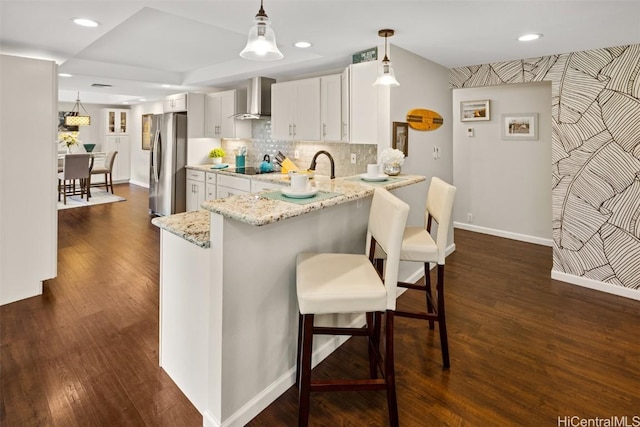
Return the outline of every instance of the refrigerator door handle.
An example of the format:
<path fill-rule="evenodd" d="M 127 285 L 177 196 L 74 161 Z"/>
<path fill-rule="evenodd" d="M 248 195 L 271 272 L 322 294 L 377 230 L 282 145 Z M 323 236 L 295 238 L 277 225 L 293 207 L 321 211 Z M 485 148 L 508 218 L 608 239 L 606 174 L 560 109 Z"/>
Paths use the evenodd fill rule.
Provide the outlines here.
<path fill-rule="evenodd" d="M 160 178 L 160 169 L 159 160 L 161 157 L 161 140 L 160 131 L 161 130 L 157 129 L 152 148 L 153 158 L 152 156 L 153 168 L 153 172 L 156 182 L 158 182 Z"/>

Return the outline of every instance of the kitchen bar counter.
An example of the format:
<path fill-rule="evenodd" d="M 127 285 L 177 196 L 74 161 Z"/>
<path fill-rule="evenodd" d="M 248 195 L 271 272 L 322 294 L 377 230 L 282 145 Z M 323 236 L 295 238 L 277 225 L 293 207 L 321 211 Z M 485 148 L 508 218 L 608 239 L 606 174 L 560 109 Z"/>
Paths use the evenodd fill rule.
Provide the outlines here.
<path fill-rule="evenodd" d="M 209 212 L 204 210 L 186 212 L 168 216 L 152 218 L 151 223 L 160 228 L 168 231 L 192 243 L 203 248 L 209 248 L 210 244 L 210 233 Z"/>
<path fill-rule="evenodd" d="M 242 427 L 295 383 L 298 316 L 295 282 L 295 259 L 300 252 L 364 253 L 368 218 L 372 195 L 376 187 L 385 187 L 405 201 L 416 201 L 412 207 L 419 221 L 423 221 L 426 182 L 423 176 L 403 175 L 389 181 L 370 183 L 353 176 L 331 180 L 326 177 L 315 177 L 312 181 L 323 191 L 331 192 L 334 196 L 305 204 L 268 198 L 272 190 L 204 202 L 202 210 L 153 220 L 161 229 L 160 274 L 160 365 L 202 414 L 204 427 Z M 322 361 L 349 337 L 319 336 L 314 338 L 314 361 Z M 364 325 L 364 314 L 317 316 L 318 325 L 358 327 Z M 279 173 L 250 176 L 286 184 L 289 178 Z M 195 243 L 191 232 L 201 233 L 199 239 L 204 238 L 207 225 L 210 243 L 208 247 Z M 420 267 L 400 276 L 400 281 L 416 281 L 421 273 Z M 215 171 L 220 175 L 231 172 Z"/>

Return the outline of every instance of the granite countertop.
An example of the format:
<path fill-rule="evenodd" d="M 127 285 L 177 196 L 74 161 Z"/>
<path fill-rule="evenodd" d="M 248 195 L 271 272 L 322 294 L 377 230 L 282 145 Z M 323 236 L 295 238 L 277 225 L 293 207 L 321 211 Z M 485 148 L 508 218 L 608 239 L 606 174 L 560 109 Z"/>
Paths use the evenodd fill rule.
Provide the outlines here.
<path fill-rule="evenodd" d="M 354 200 L 365 198 L 373 194 L 375 187 L 381 187 L 391 190 L 423 181 L 426 177 L 418 175 L 402 175 L 392 178 L 388 181 L 376 182 L 368 182 L 361 180 L 358 176 L 342 178 L 331 180 L 327 177 L 317 176 L 311 181 L 321 191 L 339 194 L 332 197 L 303 204 L 266 198 L 265 195 L 274 191 L 238 195 L 204 202 L 201 210 L 176 214 L 152 219 L 153 224 L 203 248 L 210 248 L 210 222 L 209 213 L 213 212 L 252 225 L 261 226 Z M 250 179 L 257 179 L 285 184 L 289 183 L 289 177 L 278 172 L 269 174 L 251 175 Z M 209 164 L 199 166 L 188 166 L 191 168 L 236 176 L 249 177 L 234 172 L 221 170 L 212 170 Z"/>
<path fill-rule="evenodd" d="M 382 187 L 389 190 L 424 181 L 426 177 L 417 175 L 402 175 L 387 182 L 378 182 L 374 183 L 366 182 L 356 177 L 341 178 L 333 180 L 323 177 L 316 177 L 313 181 L 319 190 L 339 194 L 333 197 L 305 204 L 270 199 L 260 195 L 271 192 L 270 191 L 234 196 L 228 198 L 206 201 L 202 205 L 203 209 L 252 225 L 261 226 L 301 215 L 327 207 L 367 197 L 373 194 L 375 187 Z"/>
<path fill-rule="evenodd" d="M 210 248 L 210 215 L 209 211 L 201 210 L 175 214 L 173 215 L 153 218 L 151 223 L 160 228 L 168 231 L 182 238 L 203 248 Z"/>

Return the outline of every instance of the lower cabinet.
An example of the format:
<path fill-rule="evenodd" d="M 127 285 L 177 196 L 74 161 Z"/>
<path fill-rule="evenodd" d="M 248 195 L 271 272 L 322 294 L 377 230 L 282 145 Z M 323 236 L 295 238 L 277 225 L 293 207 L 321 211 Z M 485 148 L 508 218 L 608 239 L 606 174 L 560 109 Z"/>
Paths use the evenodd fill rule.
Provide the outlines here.
<path fill-rule="evenodd" d="M 188 169 L 187 168 L 186 190 L 186 211 L 192 211 L 199 210 L 201 205 L 205 199 L 205 191 L 206 187 L 205 182 L 205 172 Z"/>
<path fill-rule="evenodd" d="M 205 192 L 205 200 L 213 200 L 217 198 L 216 191 L 217 174 L 212 172 L 206 172 Z"/>
<path fill-rule="evenodd" d="M 278 190 L 284 187 L 282 186 L 284 185 L 270 182 L 254 180 L 252 180 L 251 183 L 251 193 L 255 193 L 268 190 Z"/>
<path fill-rule="evenodd" d="M 218 199 L 240 194 L 247 194 L 251 192 L 251 180 L 248 178 L 244 178 L 220 174 L 217 178 L 217 197 Z"/>
<path fill-rule="evenodd" d="M 112 180 L 115 182 L 129 181 L 130 177 L 130 164 L 131 160 L 129 136 L 105 136 L 105 145 L 103 149 L 106 152 L 117 151 L 118 153 L 115 158 L 112 173 Z"/>

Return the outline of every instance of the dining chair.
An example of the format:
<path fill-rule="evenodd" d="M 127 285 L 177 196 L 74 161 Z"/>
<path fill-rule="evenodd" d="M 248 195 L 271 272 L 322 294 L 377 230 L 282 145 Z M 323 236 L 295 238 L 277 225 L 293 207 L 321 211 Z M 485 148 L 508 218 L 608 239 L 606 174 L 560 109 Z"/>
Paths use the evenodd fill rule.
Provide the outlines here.
<path fill-rule="evenodd" d="M 444 282 L 444 272 L 447 242 L 449 238 L 449 231 L 456 188 L 437 177 L 432 177 L 427 196 L 424 227 L 408 227 L 404 230 L 400 257 L 400 261 L 421 262 L 424 266 L 425 286 L 410 283 L 398 282 L 399 287 L 425 292 L 426 308 L 425 312 L 396 311 L 396 316 L 428 320 L 430 329 L 434 329 L 434 323 L 438 322 L 441 349 L 444 369 L 449 369 L 450 362 L 445 313 Z M 430 269 L 431 262 L 437 265 L 436 296 L 432 295 Z M 386 257 L 385 253 L 377 246 L 375 257 L 377 261 L 383 261 Z M 435 241 L 431 234 L 433 221 L 437 222 L 437 228 Z M 380 269 L 381 263 L 377 263 Z"/>
<path fill-rule="evenodd" d="M 60 201 L 62 193 L 64 196 L 64 204 L 66 204 L 67 195 L 73 195 L 80 194 L 81 198 L 86 194 L 86 200 L 88 201 L 90 197 L 89 189 L 90 183 L 90 176 L 93 159 L 89 153 L 82 154 L 68 154 L 64 156 L 62 172 L 58 172 L 58 201 Z M 79 194 L 76 190 L 75 184 L 77 179 L 79 182 Z"/>
<path fill-rule="evenodd" d="M 112 174 L 115 158 L 119 151 L 111 151 L 107 153 L 107 154 L 103 165 L 92 168 L 91 175 L 104 175 L 104 184 L 98 183 L 94 184 L 94 187 L 105 185 L 107 193 L 111 187 L 111 193 L 114 194 L 113 185 Z"/>
<path fill-rule="evenodd" d="M 384 189 L 376 187 L 370 209 L 366 237 L 365 254 L 317 253 L 299 253 L 296 263 L 296 289 L 300 313 L 299 322 L 296 383 L 299 389 L 299 426 L 308 426 L 310 403 L 311 392 L 386 390 L 389 422 L 393 426 L 399 426 L 395 382 L 394 353 L 393 343 L 394 313 L 396 305 L 396 289 L 402 236 L 409 210 L 408 205 Z M 369 379 L 346 379 L 311 381 L 311 364 L 314 334 L 368 336 Z M 366 313 L 366 328 L 314 326 L 315 315 Z M 383 277 L 379 274 L 373 263 L 374 250 L 377 244 L 387 252 L 386 268 Z M 385 356 L 380 353 L 380 331 L 383 313 L 385 320 Z M 382 378 L 378 378 L 378 369 L 383 366 Z"/>

